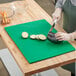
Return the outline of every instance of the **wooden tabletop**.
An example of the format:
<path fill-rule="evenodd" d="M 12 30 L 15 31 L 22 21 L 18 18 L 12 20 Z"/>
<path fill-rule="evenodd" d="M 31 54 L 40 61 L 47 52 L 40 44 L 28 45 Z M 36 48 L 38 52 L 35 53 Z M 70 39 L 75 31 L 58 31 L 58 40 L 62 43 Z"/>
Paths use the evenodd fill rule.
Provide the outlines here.
<path fill-rule="evenodd" d="M 67 64 L 74 62 L 75 62 L 76 56 L 76 51 L 71 52 L 58 56 L 51 58 L 38 62 L 30 64 L 29 64 L 20 51 L 12 40 L 9 36 L 4 29 L 4 27 L 13 25 L 27 22 L 38 20 L 42 19 L 46 19 L 50 24 L 52 23 L 52 19 L 51 18 L 38 4 L 33 0 L 27 0 L 23 1 L 17 1 L 13 2 L 16 7 L 15 15 L 11 18 L 11 23 L 7 25 L 4 26 L 0 24 L 0 31 L 1 37 L 7 46 L 9 50 L 19 66 L 22 71 L 24 75 L 28 76 L 33 74 L 36 73 L 44 71 L 50 69 L 61 66 Z M 59 31 L 63 31 L 64 33 L 64 31 L 61 27 L 57 25 L 55 28 Z M 11 6 L 11 3 L 3 3 L 5 4 L 0 4 L 0 6 L 6 6 L 4 7 L 8 6 L 6 5 Z M 76 48 L 76 41 L 71 41 L 73 42 L 69 42 Z"/>

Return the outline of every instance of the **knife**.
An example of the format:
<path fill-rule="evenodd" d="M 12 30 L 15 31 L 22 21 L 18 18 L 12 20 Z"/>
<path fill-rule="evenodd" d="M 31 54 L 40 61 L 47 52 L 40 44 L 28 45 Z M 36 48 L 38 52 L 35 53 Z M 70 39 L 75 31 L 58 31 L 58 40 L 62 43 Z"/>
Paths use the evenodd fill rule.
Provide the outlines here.
<path fill-rule="evenodd" d="M 50 30 L 50 33 L 52 31 L 55 26 L 56 22 L 57 24 L 57 19 L 55 19 L 53 24 Z"/>

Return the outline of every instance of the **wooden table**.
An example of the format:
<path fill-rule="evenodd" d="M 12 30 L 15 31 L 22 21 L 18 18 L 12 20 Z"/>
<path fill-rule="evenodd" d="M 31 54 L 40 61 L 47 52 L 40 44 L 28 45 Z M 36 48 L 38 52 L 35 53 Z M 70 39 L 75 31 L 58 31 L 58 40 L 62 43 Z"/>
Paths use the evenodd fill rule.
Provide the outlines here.
<path fill-rule="evenodd" d="M 4 29 L 5 26 L 7 26 L 18 24 L 26 22 L 28 22 L 41 19 L 46 19 L 50 24 L 52 23 L 52 19 L 51 18 L 38 4 L 33 0 L 26 0 L 24 1 L 17 1 L 13 2 L 17 9 L 16 8 L 16 12 L 15 14 L 11 19 L 11 23 L 8 25 L 2 26 L 1 24 L 0 27 L 0 31 L 1 37 L 7 46 L 12 55 L 22 71 L 25 76 L 29 76 L 35 73 L 41 72 L 46 70 L 61 66 L 67 64 L 74 62 L 75 62 L 76 58 L 76 51 L 75 51 L 68 53 L 58 56 L 51 58 L 38 62 L 31 64 L 30 65 L 21 53 L 20 51 L 12 40 L 8 35 Z M 61 27 L 57 25 L 55 28 L 59 31 L 64 31 Z M 0 4 L 0 6 L 8 6 L 6 5 L 10 6 L 12 4 L 8 3 L 4 3 L 6 4 Z M 69 43 L 73 44 L 72 45 L 76 48 L 76 42 L 74 41 Z"/>

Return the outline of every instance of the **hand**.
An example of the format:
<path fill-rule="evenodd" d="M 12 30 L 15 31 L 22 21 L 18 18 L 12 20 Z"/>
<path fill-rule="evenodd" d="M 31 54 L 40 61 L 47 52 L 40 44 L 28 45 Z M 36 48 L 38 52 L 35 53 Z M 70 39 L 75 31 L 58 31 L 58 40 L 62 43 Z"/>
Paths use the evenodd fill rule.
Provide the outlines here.
<path fill-rule="evenodd" d="M 63 41 L 66 40 L 64 41 L 74 40 L 74 38 L 72 34 L 72 33 L 67 34 L 69 33 L 67 33 L 59 32 L 55 34 L 56 39 L 58 39 L 59 41 Z"/>
<path fill-rule="evenodd" d="M 61 16 L 62 10 L 61 8 L 56 8 L 55 12 L 52 14 L 53 20 L 54 21 L 56 19 L 60 20 Z"/>

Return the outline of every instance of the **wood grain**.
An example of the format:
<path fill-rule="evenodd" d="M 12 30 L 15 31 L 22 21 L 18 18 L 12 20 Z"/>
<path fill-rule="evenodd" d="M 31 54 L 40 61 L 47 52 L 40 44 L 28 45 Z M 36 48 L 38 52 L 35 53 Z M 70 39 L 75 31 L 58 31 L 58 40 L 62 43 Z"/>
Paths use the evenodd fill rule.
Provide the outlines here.
<path fill-rule="evenodd" d="M 9 24 L 4 26 L 0 25 L 0 31 L 1 37 L 7 46 L 12 55 L 16 61 L 20 68 L 24 74 L 26 76 L 32 75 L 32 74 L 44 71 L 50 69 L 61 66 L 67 64 L 74 62 L 75 62 L 76 58 L 76 51 L 75 51 L 68 53 L 58 56 L 51 58 L 38 62 L 30 64 L 29 64 L 20 51 L 12 40 L 8 35 L 4 29 L 4 27 L 13 25 L 23 23 L 32 21 L 42 19 L 46 19 L 51 25 L 52 23 L 52 19 L 39 5 L 33 0 L 26 0 L 24 1 L 17 1 L 13 2 L 16 7 L 15 15 L 11 18 L 11 21 L 13 21 Z M 58 24 L 55 28 L 59 31 L 61 31 L 65 32 Z M 70 41 L 70 42 L 76 49 L 76 41 Z M 7 4 L 1 4 L 0 6 L 6 6 L 8 4 L 8 6 L 12 5 L 10 3 L 5 3 Z"/>

